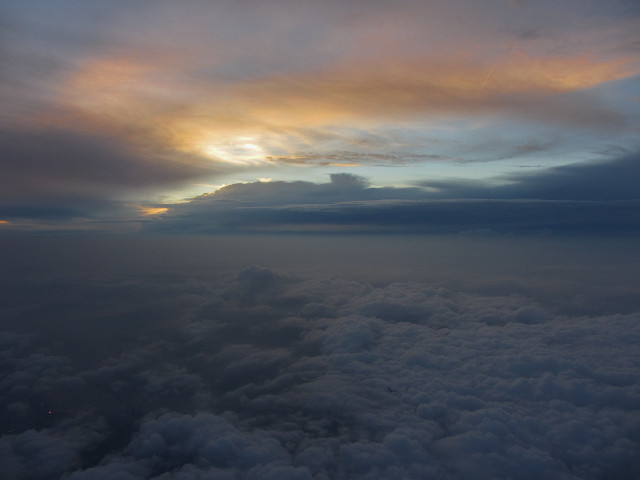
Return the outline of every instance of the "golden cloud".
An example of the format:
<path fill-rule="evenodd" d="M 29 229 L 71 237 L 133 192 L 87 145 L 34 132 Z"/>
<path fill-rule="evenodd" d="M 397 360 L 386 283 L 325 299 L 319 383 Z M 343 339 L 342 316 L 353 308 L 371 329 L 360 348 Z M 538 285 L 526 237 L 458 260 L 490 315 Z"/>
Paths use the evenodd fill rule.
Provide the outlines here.
<path fill-rule="evenodd" d="M 462 57 L 445 60 L 407 58 L 382 62 L 340 65 L 314 72 L 266 76 L 244 81 L 222 82 L 205 78 L 193 79 L 182 69 L 186 66 L 170 61 L 139 60 L 129 57 L 104 59 L 88 63 L 68 78 L 60 91 L 60 101 L 66 110 L 75 113 L 66 119 L 81 124 L 84 128 L 115 129 L 134 137 L 153 148 L 181 152 L 225 162 L 254 163 L 273 155 L 270 150 L 291 148 L 292 140 L 299 141 L 294 132 L 301 128 L 346 127 L 354 125 L 363 128 L 395 122 L 409 122 L 431 116 L 470 116 L 497 113 L 519 114 L 531 109 L 531 105 L 550 96 L 583 90 L 611 81 L 638 74 L 632 58 L 620 58 L 604 61 L 585 55 L 567 58 L 538 56 L 512 55 L 491 63 Z M 552 102 L 545 106 L 549 118 L 559 118 Z M 546 114 L 536 105 L 538 116 Z"/>
<path fill-rule="evenodd" d="M 160 215 L 166 213 L 169 209 L 165 207 L 150 207 L 142 206 L 138 208 L 139 213 L 144 216 L 151 216 Z"/>

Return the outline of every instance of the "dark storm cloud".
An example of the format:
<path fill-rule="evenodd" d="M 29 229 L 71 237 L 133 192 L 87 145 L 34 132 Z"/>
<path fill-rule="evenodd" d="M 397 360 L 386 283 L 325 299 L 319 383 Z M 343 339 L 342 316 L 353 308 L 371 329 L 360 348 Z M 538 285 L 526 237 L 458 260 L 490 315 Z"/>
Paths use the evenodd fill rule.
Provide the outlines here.
<path fill-rule="evenodd" d="M 390 283 L 377 286 L 354 280 L 285 274 L 258 266 L 213 281 L 191 277 L 101 278 L 78 276 L 54 294 L 41 287 L 53 280 L 33 277 L 27 281 L 40 300 L 35 306 L 11 297 L 3 300 L 2 311 L 15 321 L 3 323 L 1 365 L 5 372 L 0 383 L 3 412 L 0 445 L 5 470 L 15 479 L 69 478 L 74 480 L 234 478 L 238 479 L 435 478 L 636 478 L 640 468 L 637 455 L 640 430 L 637 343 L 640 339 L 638 313 L 563 316 L 532 298 L 508 293 L 487 295 L 416 282 Z M 69 319 L 64 331 L 44 330 L 43 325 L 60 324 L 58 317 Z M 64 301 L 77 307 L 60 309 Z"/>
<path fill-rule="evenodd" d="M 125 139 L 101 134 L 80 133 L 67 130 L 53 129 L 19 130 L 7 129 L 0 132 L 0 155 L 2 159 L 2 174 L 0 178 L 0 215 L 9 218 L 44 218 L 72 216 L 95 209 L 99 210 L 115 206 L 111 202 L 124 194 L 140 189 L 150 190 L 179 184 L 212 171 L 203 165 L 176 163 L 166 159 L 160 154 L 155 156 L 140 152 Z"/>
<path fill-rule="evenodd" d="M 412 232 L 435 233 L 473 231 L 477 230 L 522 233 L 559 232 L 589 232 L 604 233 L 637 232 L 640 225 L 640 189 L 636 180 L 640 175 L 640 159 L 635 155 L 613 161 L 553 168 L 540 173 L 502 178 L 500 186 L 478 181 L 428 181 L 420 183 L 420 188 L 373 188 L 349 174 L 332 175 L 330 184 L 315 184 L 308 182 L 266 182 L 232 185 L 186 204 L 174 206 L 169 213 L 149 226 L 154 231 L 197 233 L 233 231 L 295 231 Z"/>

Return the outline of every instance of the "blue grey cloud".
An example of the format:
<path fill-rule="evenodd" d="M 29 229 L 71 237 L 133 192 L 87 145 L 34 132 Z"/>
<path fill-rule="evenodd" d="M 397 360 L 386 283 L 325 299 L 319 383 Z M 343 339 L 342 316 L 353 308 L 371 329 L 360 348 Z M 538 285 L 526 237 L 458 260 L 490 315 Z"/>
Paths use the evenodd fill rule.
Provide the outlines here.
<path fill-rule="evenodd" d="M 481 182 L 437 181 L 424 181 L 414 188 L 369 188 L 364 180 L 347 174 L 333 174 L 330 183 L 318 184 L 307 182 L 275 182 L 232 185 L 186 204 L 174 206 L 169 213 L 149 226 L 150 230 L 180 233 L 246 232 L 287 232 L 452 233 L 474 231 L 488 231 L 522 233 L 556 232 L 561 233 L 636 233 L 640 226 L 640 189 L 636 180 L 640 174 L 640 161 L 636 155 L 606 162 L 558 167 L 534 174 L 508 177 L 498 186 Z"/>
<path fill-rule="evenodd" d="M 561 200 L 574 201 L 624 201 L 640 199 L 640 186 L 636 180 L 640 177 L 640 154 L 635 154 L 609 161 L 573 164 L 552 168 L 541 172 L 530 174 L 512 175 L 503 179 L 507 185 L 489 186 L 479 181 L 458 182 L 436 181 L 422 181 L 420 185 L 437 190 L 439 196 L 447 198 L 478 198 L 511 199 Z"/>

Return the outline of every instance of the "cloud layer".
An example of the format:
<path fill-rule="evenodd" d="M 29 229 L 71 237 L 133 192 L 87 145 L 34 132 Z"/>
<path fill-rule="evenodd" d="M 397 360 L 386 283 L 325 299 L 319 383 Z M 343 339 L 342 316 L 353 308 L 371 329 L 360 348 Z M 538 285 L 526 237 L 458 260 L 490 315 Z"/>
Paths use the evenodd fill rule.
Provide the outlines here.
<path fill-rule="evenodd" d="M 193 277 L 79 278 L 60 283 L 31 308 L 17 300 L 3 302 L 2 365 L 3 432 L 0 441 L 4 471 L 14 479 L 67 478 L 72 479 L 319 478 L 567 478 L 635 478 L 640 470 L 637 453 L 640 434 L 637 343 L 640 339 L 638 313 L 591 316 L 561 316 L 532 299 L 517 295 L 486 295 L 419 283 L 390 283 L 376 287 L 360 281 L 283 274 L 253 266 L 223 279 L 205 281 Z M 25 286 L 45 293 L 52 280 L 29 280 Z"/>
<path fill-rule="evenodd" d="M 182 205 L 174 206 L 171 211 L 150 226 L 150 230 L 180 233 L 245 232 L 392 232 L 456 233 L 468 231 L 486 231 L 524 233 L 570 233 L 585 232 L 607 234 L 637 232 L 640 225 L 640 191 L 635 180 L 638 176 L 638 156 L 634 155 L 608 162 L 570 165 L 546 170 L 541 173 L 501 178 L 498 185 L 485 181 L 429 181 L 420 183 L 421 188 L 371 188 L 362 178 L 348 174 L 332 174 L 330 184 L 316 184 L 305 182 L 262 182 L 231 185 Z"/>
<path fill-rule="evenodd" d="M 120 138 L 86 132 L 47 128 L 40 130 L 28 130 L 0 131 L 0 154 L 3 159 L 3 174 L 0 180 L 0 209 L 18 209 L 25 206 L 52 206 L 60 208 L 75 208 L 79 210 L 116 199 L 126 193 L 170 187 L 212 172 L 212 168 L 197 162 L 179 165 L 159 154 L 149 155 Z M 6 211 L 0 211 L 2 216 L 11 215 Z"/>

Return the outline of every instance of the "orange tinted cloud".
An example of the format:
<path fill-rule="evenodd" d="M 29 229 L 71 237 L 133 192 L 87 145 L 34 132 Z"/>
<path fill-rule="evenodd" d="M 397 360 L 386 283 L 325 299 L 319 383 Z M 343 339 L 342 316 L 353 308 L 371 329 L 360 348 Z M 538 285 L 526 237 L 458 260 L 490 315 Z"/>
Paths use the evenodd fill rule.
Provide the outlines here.
<path fill-rule="evenodd" d="M 262 161 L 276 148 L 290 148 L 293 140 L 290 133 L 292 129 L 358 125 L 368 127 L 394 122 L 408 122 L 427 117 L 483 115 L 503 113 L 529 115 L 532 110 L 537 116 L 554 120 L 561 119 L 554 102 L 540 106 L 539 101 L 553 95 L 584 90 L 609 81 L 626 78 L 639 72 L 630 58 L 622 57 L 604 61 L 585 55 L 574 57 L 526 56 L 514 54 L 490 63 L 463 56 L 446 60 L 411 58 L 372 63 L 368 62 L 336 65 L 312 72 L 262 76 L 249 80 L 226 83 L 202 79 L 186 81 L 182 71 L 183 65 L 168 61 L 138 61 L 130 57 L 112 58 L 90 62 L 69 78 L 61 91 L 60 101 L 77 113 L 85 128 L 93 124 L 98 129 L 111 128 L 125 132 L 155 148 L 171 150 L 208 158 L 215 161 L 249 164 Z M 563 116 L 569 121 L 581 114 Z"/>
<path fill-rule="evenodd" d="M 163 207 L 146 207 L 142 206 L 144 207 L 139 207 L 138 211 L 139 211 L 141 215 L 147 216 L 160 215 L 167 212 L 170 209 Z"/>
<path fill-rule="evenodd" d="M 306 74 L 301 76 L 275 77 L 236 86 L 226 93 L 232 100 L 231 108 L 248 112 L 256 118 L 264 118 L 266 123 L 293 123 L 300 120 L 307 125 L 319 125 L 334 121 L 357 118 L 368 122 L 384 122 L 398 113 L 408 114 L 457 113 L 470 107 L 480 110 L 510 107 L 504 103 L 505 96 L 529 95 L 542 96 L 585 89 L 610 81 L 628 77 L 638 72 L 626 58 L 602 62 L 584 56 L 576 58 L 517 58 L 500 61 L 492 66 L 467 62 L 422 61 L 389 63 L 382 68 L 371 67 L 366 65 Z"/>

